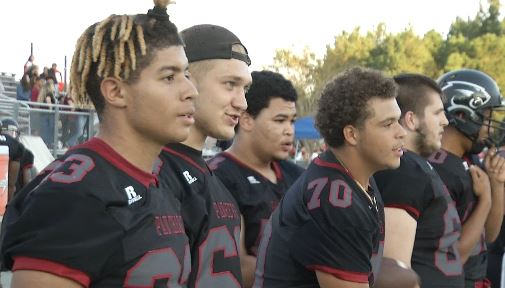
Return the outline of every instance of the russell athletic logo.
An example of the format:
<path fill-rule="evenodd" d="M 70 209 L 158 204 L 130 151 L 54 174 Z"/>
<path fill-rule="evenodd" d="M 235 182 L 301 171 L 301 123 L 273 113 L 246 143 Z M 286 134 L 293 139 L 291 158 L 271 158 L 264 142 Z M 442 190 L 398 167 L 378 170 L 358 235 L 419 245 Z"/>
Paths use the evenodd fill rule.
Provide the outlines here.
<path fill-rule="evenodd" d="M 253 176 L 248 176 L 247 178 L 251 185 L 252 184 L 260 184 L 260 182 Z"/>
<path fill-rule="evenodd" d="M 185 171 L 184 170 L 183 175 L 188 183 L 189 184 L 191 184 L 195 182 L 196 180 L 197 182 L 197 178 L 192 176 L 193 175 L 190 175 L 189 171 Z"/>
<path fill-rule="evenodd" d="M 143 198 L 139 195 L 137 195 L 133 187 L 134 186 L 129 186 L 124 189 L 127 195 L 128 199 L 128 205 L 130 205 L 142 199 Z"/>

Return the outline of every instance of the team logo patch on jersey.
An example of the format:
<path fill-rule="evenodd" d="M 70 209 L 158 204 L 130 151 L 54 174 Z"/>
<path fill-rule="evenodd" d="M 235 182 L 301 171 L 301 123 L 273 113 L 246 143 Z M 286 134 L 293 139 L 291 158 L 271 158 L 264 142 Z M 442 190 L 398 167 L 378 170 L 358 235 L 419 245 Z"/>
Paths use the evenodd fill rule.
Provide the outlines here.
<path fill-rule="evenodd" d="M 259 184 L 262 182 L 260 182 L 253 176 L 248 176 L 247 178 L 251 185 L 252 184 Z"/>
<path fill-rule="evenodd" d="M 467 162 L 465 161 L 462 162 L 462 163 L 465 169 L 465 171 L 469 170 L 469 166 Z"/>
<path fill-rule="evenodd" d="M 189 184 L 191 184 L 195 182 L 196 180 L 197 182 L 197 178 L 192 176 L 193 175 L 190 175 L 189 171 L 185 171 L 184 170 L 183 175 L 188 183 Z"/>
<path fill-rule="evenodd" d="M 130 205 L 142 199 L 141 195 L 137 195 L 133 187 L 134 186 L 129 186 L 124 189 L 127 195 L 128 199 L 128 205 Z"/>

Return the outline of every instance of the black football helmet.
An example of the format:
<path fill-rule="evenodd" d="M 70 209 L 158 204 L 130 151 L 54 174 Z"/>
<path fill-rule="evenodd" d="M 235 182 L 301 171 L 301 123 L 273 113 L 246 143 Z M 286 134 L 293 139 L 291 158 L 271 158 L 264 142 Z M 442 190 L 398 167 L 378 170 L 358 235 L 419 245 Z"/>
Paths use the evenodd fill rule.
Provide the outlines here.
<path fill-rule="evenodd" d="M 11 118 L 5 118 L 0 121 L 1 128 L 1 132 L 4 134 L 8 134 L 14 138 L 18 138 L 19 134 L 19 126 L 17 121 Z"/>
<path fill-rule="evenodd" d="M 505 129 L 503 122 L 505 116 L 505 107 L 503 103 L 503 99 L 498 86 L 494 80 L 488 75 L 480 71 L 471 69 L 459 69 L 447 73 L 441 76 L 437 81 L 444 94 L 444 107 L 449 123 L 472 141 L 474 145 L 472 149 L 471 153 L 480 153 L 485 146 L 500 146 L 504 143 Z M 480 130 L 483 125 L 488 127 L 489 137 L 483 140 L 478 139 Z"/>

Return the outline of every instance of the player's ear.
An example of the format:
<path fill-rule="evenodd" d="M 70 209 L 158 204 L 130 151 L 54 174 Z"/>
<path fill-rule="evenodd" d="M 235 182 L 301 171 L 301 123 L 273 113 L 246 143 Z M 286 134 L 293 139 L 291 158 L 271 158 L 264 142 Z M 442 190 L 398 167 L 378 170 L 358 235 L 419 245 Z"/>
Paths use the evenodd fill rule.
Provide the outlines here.
<path fill-rule="evenodd" d="M 244 111 L 240 117 L 239 124 L 240 130 L 245 131 L 250 131 L 254 128 L 255 120 L 249 113 L 245 112 Z"/>
<path fill-rule="evenodd" d="M 345 141 L 349 143 L 352 147 L 353 146 L 357 145 L 359 136 L 359 132 L 357 128 L 351 125 L 348 125 L 343 128 L 343 134 Z"/>
<path fill-rule="evenodd" d="M 419 123 L 419 120 L 415 113 L 412 111 L 407 111 L 404 116 L 403 119 L 403 123 L 406 128 L 412 131 L 415 131 L 418 127 Z"/>
<path fill-rule="evenodd" d="M 124 83 L 120 80 L 112 77 L 108 77 L 103 79 L 100 86 L 100 89 L 103 96 L 106 104 L 115 107 L 119 108 L 123 108 L 127 106 L 125 95 L 125 90 Z"/>

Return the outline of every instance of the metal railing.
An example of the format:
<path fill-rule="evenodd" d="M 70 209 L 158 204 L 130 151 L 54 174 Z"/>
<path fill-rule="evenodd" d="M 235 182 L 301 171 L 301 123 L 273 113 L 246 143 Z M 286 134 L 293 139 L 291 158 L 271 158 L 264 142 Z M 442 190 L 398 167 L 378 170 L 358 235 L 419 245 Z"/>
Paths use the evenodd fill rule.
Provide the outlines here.
<path fill-rule="evenodd" d="M 47 146 L 55 158 L 64 153 L 68 147 L 81 143 L 87 140 L 98 132 L 98 119 L 95 111 L 91 109 L 83 109 L 73 110 L 74 108 L 70 106 L 57 104 L 50 104 L 35 102 L 30 102 L 14 100 L 9 97 L 0 98 L 0 119 L 10 117 L 16 120 L 19 124 L 20 133 L 33 136 L 41 136 Z"/>

